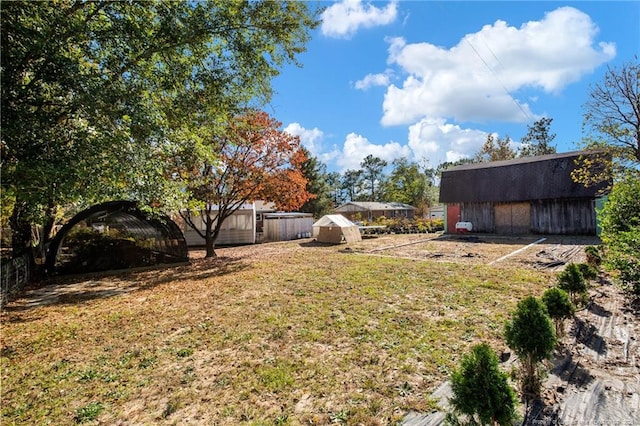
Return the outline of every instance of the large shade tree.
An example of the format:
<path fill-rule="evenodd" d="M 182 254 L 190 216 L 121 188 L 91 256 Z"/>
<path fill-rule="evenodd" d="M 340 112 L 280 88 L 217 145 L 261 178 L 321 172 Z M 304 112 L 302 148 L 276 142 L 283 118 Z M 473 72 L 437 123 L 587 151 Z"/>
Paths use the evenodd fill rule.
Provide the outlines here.
<path fill-rule="evenodd" d="M 44 225 L 45 241 L 60 208 L 73 203 L 89 203 L 116 197 L 130 198 L 157 205 L 177 198 L 176 188 L 163 172 L 166 152 L 175 150 L 175 127 L 196 129 L 208 115 L 222 120 L 239 105 L 269 100 L 271 93 L 270 82 L 285 62 L 296 62 L 296 56 L 304 50 L 311 29 L 319 24 L 317 12 L 306 2 L 245 1 L 201 2 L 169 1 L 99 1 L 91 2 L 63 0 L 55 2 L 12 1 L 3 3 L 1 10 L 2 125 L 2 202 L 12 206 L 10 220 L 13 235 L 14 255 L 32 245 L 31 225 Z"/>
<path fill-rule="evenodd" d="M 279 210 L 290 211 L 298 208 L 312 197 L 306 188 L 308 182 L 300 169 L 306 160 L 304 151 L 300 146 L 299 138 L 280 129 L 281 124 L 264 112 L 248 111 L 237 116 L 224 128 L 211 135 L 211 139 L 199 142 L 200 149 L 210 149 L 210 155 L 194 155 L 191 148 L 174 155 L 171 175 L 183 185 L 189 198 L 189 208 L 179 211 L 185 222 L 205 240 L 207 257 L 215 257 L 215 242 L 219 235 L 225 220 L 246 203 L 258 200 L 267 200 L 274 203 Z"/>
<path fill-rule="evenodd" d="M 578 166 L 572 174 L 573 179 L 588 186 L 604 182 L 613 182 L 616 177 L 624 176 L 628 173 L 636 174 L 640 173 L 640 63 L 637 56 L 619 68 L 608 68 L 602 81 L 592 86 L 588 99 L 584 106 L 583 137 L 582 148 L 590 149 L 600 154 L 585 156 L 579 160 Z"/>

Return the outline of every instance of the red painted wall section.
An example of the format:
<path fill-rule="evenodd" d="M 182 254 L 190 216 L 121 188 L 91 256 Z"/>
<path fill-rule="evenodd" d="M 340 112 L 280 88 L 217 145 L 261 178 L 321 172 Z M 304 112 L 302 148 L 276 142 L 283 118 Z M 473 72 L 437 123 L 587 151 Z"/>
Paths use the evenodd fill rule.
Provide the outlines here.
<path fill-rule="evenodd" d="M 446 233 L 456 233 L 456 228 L 455 226 L 458 221 L 460 221 L 460 205 L 456 204 L 446 204 L 447 214 L 447 226 Z"/>

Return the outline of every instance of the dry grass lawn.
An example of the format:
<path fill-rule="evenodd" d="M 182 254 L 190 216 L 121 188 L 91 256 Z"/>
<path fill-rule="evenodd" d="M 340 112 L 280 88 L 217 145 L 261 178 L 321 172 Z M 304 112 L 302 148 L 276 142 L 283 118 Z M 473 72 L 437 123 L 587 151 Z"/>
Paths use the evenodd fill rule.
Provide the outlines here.
<path fill-rule="evenodd" d="M 486 265 L 493 255 L 483 254 L 469 262 L 425 256 L 420 261 L 402 255 L 401 247 L 410 247 L 426 236 L 387 236 L 352 245 L 322 246 L 309 240 L 220 249 L 216 260 L 195 258 L 190 266 L 106 276 L 70 277 L 52 282 L 45 291 L 36 289 L 9 305 L 2 314 L 1 358 L 2 376 L 2 424 L 72 424 L 86 422 L 105 424 L 245 424 L 262 425 L 341 424 L 386 425 L 400 421 L 408 410 L 427 412 L 434 407 L 428 395 L 449 375 L 461 356 L 472 344 L 486 341 L 499 351 L 505 348 L 502 336 L 503 324 L 519 299 L 528 295 L 540 295 L 553 281 L 553 273 L 516 264 Z M 397 246 L 396 257 L 384 247 Z M 511 245 L 498 252 L 515 250 L 519 246 Z"/>

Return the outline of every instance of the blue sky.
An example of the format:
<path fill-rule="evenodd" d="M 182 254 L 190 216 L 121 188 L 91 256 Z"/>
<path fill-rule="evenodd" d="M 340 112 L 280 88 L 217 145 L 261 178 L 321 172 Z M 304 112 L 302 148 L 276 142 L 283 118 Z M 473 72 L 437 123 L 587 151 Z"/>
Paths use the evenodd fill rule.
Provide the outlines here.
<path fill-rule="evenodd" d="M 541 117 L 551 117 L 558 153 L 579 149 L 582 132 L 583 107 L 592 85 L 601 81 L 608 67 L 618 67 L 640 53 L 640 1 L 606 2 L 434 1 L 352 1 L 318 2 L 325 9 L 322 25 L 314 31 L 306 52 L 298 57 L 303 67 L 286 66 L 272 84 L 276 93 L 266 110 L 282 123 L 285 130 L 300 137 L 303 144 L 333 172 L 356 168 L 368 153 L 390 162 L 401 156 L 435 167 L 442 162 L 472 155 L 479 150 L 489 133 L 513 139 L 515 149 L 528 127 Z"/>

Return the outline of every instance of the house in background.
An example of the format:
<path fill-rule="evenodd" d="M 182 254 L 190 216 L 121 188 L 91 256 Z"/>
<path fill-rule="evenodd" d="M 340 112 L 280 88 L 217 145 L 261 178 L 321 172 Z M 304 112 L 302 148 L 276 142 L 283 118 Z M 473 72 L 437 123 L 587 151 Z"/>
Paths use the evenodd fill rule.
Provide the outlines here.
<path fill-rule="evenodd" d="M 427 217 L 430 219 L 437 219 L 444 220 L 445 216 L 445 205 L 443 204 L 436 204 L 436 205 L 429 207 L 428 210 Z"/>
<path fill-rule="evenodd" d="M 359 221 L 363 220 L 372 221 L 383 216 L 387 218 L 403 218 L 412 219 L 415 214 L 415 207 L 403 203 L 391 202 L 357 202 L 353 201 L 344 204 L 336 208 L 334 212 L 341 214 L 351 221 Z"/>
<path fill-rule="evenodd" d="M 445 170 L 442 174 L 440 189 L 440 201 L 446 205 L 445 228 L 447 232 L 455 232 L 455 222 L 471 222 L 475 232 L 506 234 L 522 234 L 526 233 L 596 235 L 596 204 L 608 184 L 604 183 L 588 188 L 572 180 L 571 173 L 576 167 L 576 160 L 582 155 L 590 155 L 584 151 L 573 152 L 521 158 L 503 161 L 462 165 Z"/>

